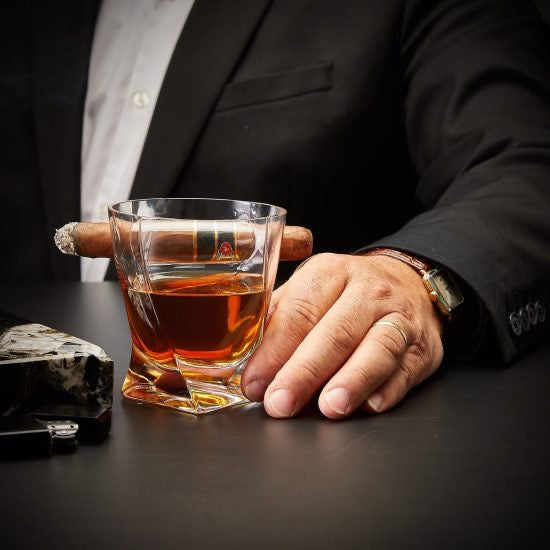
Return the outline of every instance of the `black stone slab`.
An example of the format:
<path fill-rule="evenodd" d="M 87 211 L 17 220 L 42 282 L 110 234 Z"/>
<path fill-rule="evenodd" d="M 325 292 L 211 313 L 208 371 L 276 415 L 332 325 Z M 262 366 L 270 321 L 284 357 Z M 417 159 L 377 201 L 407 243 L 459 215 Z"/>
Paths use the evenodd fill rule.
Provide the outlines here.
<path fill-rule="evenodd" d="M 99 346 L 85 341 L 68 334 L 5 312 L 0 310 L 0 415 L 9 415 L 14 413 L 25 412 L 48 403 L 70 403 L 79 405 L 112 407 L 113 379 L 113 362 Z"/>

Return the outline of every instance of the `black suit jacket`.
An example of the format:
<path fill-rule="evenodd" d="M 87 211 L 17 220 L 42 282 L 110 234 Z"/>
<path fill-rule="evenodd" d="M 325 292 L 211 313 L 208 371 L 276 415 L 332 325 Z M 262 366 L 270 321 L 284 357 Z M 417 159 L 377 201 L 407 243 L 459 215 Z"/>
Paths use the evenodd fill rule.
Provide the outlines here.
<path fill-rule="evenodd" d="M 526 0 L 243 0 L 197 0 L 175 50 L 156 107 L 130 197 L 161 196 L 213 196 L 272 202 L 288 208 L 288 223 L 308 226 L 314 233 L 316 251 L 350 252 L 373 243 L 402 249 L 448 266 L 475 292 L 485 307 L 505 359 L 548 335 L 550 322 L 540 320 L 519 336 L 510 329 L 509 316 L 530 304 L 550 305 L 550 57 L 542 22 Z M 89 56 L 98 4 L 94 1 L 44 0 L 12 2 L 2 20 L 2 154 L 3 250 L 2 279 L 78 279 L 78 260 L 60 255 L 52 244 L 53 229 L 79 217 L 79 194 L 81 127 Z"/>

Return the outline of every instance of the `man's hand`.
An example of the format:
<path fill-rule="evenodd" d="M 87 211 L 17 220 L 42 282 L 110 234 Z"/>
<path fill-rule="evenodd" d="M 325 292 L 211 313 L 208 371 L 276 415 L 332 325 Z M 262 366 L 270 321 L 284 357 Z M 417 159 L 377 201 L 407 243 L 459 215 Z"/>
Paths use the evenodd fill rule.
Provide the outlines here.
<path fill-rule="evenodd" d="M 374 412 L 382 412 L 397 404 L 410 388 L 418 384 L 437 369 L 443 357 L 443 348 L 441 339 L 442 321 L 431 302 L 418 273 L 402 262 L 385 256 L 361 256 L 322 254 L 310 258 L 286 283 L 273 293 L 267 327 L 262 343 L 254 353 L 244 371 L 241 384 L 245 395 L 254 402 L 264 400 L 265 409 L 271 416 L 280 418 L 293 416 L 322 388 L 318 403 L 323 415 L 333 419 L 342 418 L 359 408 Z M 390 321 L 398 325 L 405 333 L 408 345 L 399 330 L 389 325 L 373 325 L 379 320 Z"/>

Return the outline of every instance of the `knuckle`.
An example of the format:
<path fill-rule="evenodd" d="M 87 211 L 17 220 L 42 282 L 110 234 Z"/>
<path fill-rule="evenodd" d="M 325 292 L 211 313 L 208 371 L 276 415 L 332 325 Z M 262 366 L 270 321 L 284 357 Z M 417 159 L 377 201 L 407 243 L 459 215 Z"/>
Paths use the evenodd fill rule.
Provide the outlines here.
<path fill-rule="evenodd" d="M 371 298 L 378 301 L 382 301 L 387 300 L 393 297 L 394 293 L 394 289 L 392 284 L 379 278 L 374 278 L 370 283 L 369 294 Z"/>
<path fill-rule="evenodd" d="M 315 386 L 324 379 L 323 373 L 320 365 L 310 358 L 305 358 L 300 361 L 299 366 L 300 373 L 302 378 L 304 382 L 308 383 L 313 386 Z"/>
<path fill-rule="evenodd" d="M 347 280 L 349 279 L 349 259 L 346 255 L 327 252 L 325 253 L 321 253 L 317 255 L 317 268 L 323 277 L 333 277 L 337 276 L 342 277 Z"/>
<path fill-rule="evenodd" d="M 263 363 L 266 364 L 271 364 L 280 365 L 284 363 L 288 359 L 289 353 L 293 350 L 292 341 L 276 338 L 272 338 L 269 342 L 269 354 L 264 353 L 262 357 L 264 358 Z M 261 348 L 262 350 L 265 348 Z"/>
<path fill-rule="evenodd" d="M 351 376 L 356 382 L 357 387 L 364 391 L 370 388 L 374 388 L 377 384 L 376 383 L 375 377 L 370 369 L 366 368 L 356 368 L 351 372 Z"/>
<path fill-rule="evenodd" d="M 443 345 L 441 339 L 439 337 L 426 344 L 427 353 L 423 356 L 422 364 L 423 370 L 426 371 L 426 376 L 430 375 L 437 370 L 442 361 L 444 353 Z"/>
<path fill-rule="evenodd" d="M 442 342 L 439 336 L 432 338 L 430 338 L 428 334 L 424 329 L 420 328 L 415 332 L 415 339 L 408 351 L 415 364 L 422 370 L 428 369 L 430 373 L 437 369 L 443 358 L 444 351 Z"/>
<path fill-rule="evenodd" d="M 304 266 L 304 270 L 306 267 L 309 269 L 313 267 L 317 269 L 329 270 L 331 271 L 338 268 L 342 265 L 342 255 L 328 252 L 319 253 L 311 257 Z"/>
<path fill-rule="evenodd" d="M 340 255 L 335 253 L 328 252 L 324 252 L 316 255 L 315 255 L 314 259 L 321 262 L 332 263 L 338 259 Z"/>
<path fill-rule="evenodd" d="M 383 330 L 385 331 L 380 331 L 376 334 L 375 339 L 384 354 L 389 358 L 395 361 L 399 359 L 403 352 L 404 343 L 399 333 L 393 330 L 389 331 Z"/>
<path fill-rule="evenodd" d="M 299 329 L 306 333 L 310 331 L 317 323 L 320 318 L 320 310 L 313 302 L 301 297 L 296 297 L 287 301 L 285 305 L 280 307 L 289 323 L 292 324 L 292 330 Z"/>
<path fill-rule="evenodd" d="M 429 354 L 429 349 L 425 331 L 421 328 L 416 331 L 414 341 L 410 347 L 410 353 L 417 358 L 423 362 L 427 361 Z"/>
<path fill-rule="evenodd" d="M 331 291 L 338 287 L 343 288 L 348 281 L 347 262 L 343 254 L 322 253 L 311 257 L 296 270 L 284 286 L 285 290 L 285 296 L 291 296 L 292 294 L 319 298 L 331 293 Z"/>
<path fill-rule="evenodd" d="M 339 356 L 348 356 L 350 352 L 355 346 L 357 339 L 353 323 L 349 319 L 342 318 L 337 321 L 330 324 L 327 333 L 327 339 L 330 345 L 336 352 Z"/>
<path fill-rule="evenodd" d="M 408 297 L 404 296 L 400 296 L 398 301 L 396 303 L 394 314 L 400 318 L 399 322 L 404 322 L 406 325 L 413 326 L 413 328 L 416 323 L 416 318 L 415 309 L 412 302 Z"/>
<path fill-rule="evenodd" d="M 413 368 L 409 365 L 407 363 L 403 362 L 399 367 L 402 374 L 405 382 L 405 386 L 407 390 L 411 388 L 414 384 L 414 375 Z"/>

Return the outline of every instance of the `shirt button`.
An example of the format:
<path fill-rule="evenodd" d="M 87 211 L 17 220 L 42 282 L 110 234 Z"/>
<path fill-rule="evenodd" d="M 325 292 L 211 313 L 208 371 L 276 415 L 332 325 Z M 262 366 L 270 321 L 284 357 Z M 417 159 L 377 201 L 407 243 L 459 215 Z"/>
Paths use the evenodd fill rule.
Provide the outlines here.
<path fill-rule="evenodd" d="M 544 322 L 546 317 L 546 312 L 545 307 L 542 301 L 538 299 L 535 303 L 535 308 L 537 315 L 538 322 Z"/>
<path fill-rule="evenodd" d="M 144 108 L 148 106 L 150 102 L 150 98 L 148 93 L 144 91 L 138 91 L 133 94 L 132 99 L 133 103 L 136 108 Z"/>
<path fill-rule="evenodd" d="M 529 330 L 530 328 L 530 322 L 528 313 L 526 309 L 522 307 L 519 311 L 519 316 L 522 326 L 523 331 L 525 332 Z"/>
<path fill-rule="evenodd" d="M 515 313 L 511 313 L 509 317 L 509 321 L 511 328 L 513 332 L 516 336 L 520 336 L 522 333 L 522 323 L 520 320 L 519 316 L 514 312 Z"/>

